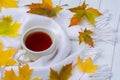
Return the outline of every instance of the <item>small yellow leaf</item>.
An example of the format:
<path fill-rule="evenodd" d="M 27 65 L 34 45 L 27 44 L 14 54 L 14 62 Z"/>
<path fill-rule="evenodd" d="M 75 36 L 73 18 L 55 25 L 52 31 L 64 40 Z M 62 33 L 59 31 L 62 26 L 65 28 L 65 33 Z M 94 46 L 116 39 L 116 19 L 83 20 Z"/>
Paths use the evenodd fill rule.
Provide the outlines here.
<path fill-rule="evenodd" d="M 17 4 L 18 0 L 0 0 L 0 12 L 2 7 L 9 8 L 14 8 L 18 7 L 18 2 Z"/>
<path fill-rule="evenodd" d="M 24 67 L 19 67 L 19 77 L 18 75 L 19 80 L 30 80 L 31 76 L 33 70 L 28 67 L 30 66 L 26 65 L 22 66 Z"/>
<path fill-rule="evenodd" d="M 90 58 L 87 59 L 83 62 L 81 58 L 79 57 L 78 56 L 77 63 L 77 69 L 82 72 L 87 73 L 94 74 L 96 69 L 100 67 L 98 66 L 93 64 L 92 59 Z"/>
<path fill-rule="evenodd" d="M 11 58 L 16 54 L 17 50 L 18 49 L 15 49 L 11 48 L 6 50 L 2 50 L 2 43 L 0 41 L 0 68 L 3 66 L 8 66 L 16 64 L 16 61 Z"/>
<path fill-rule="evenodd" d="M 94 26 L 95 26 L 95 18 L 102 15 L 102 13 L 100 13 L 97 9 L 91 8 L 87 8 L 87 3 L 86 5 L 85 0 L 82 5 L 74 8 L 68 9 L 72 12 L 75 13 L 71 19 L 69 27 L 70 26 L 77 25 L 81 22 L 82 18 L 87 18 L 88 21 Z"/>
<path fill-rule="evenodd" d="M 51 68 L 50 71 L 50 75 L 49 76 L 50 80 L 59 80 L 59 75 L 56 71 Z"/>
<path fill-rule="evenodd" d="M 5 16 L 7 17 L 3 17 L 1 22 L 0 23 L 0 36 L 6 36 L 13 37 L 17 37 L 19 34 L 19 29 L 21 25 L 21 24 L 15 21 L 13 21 L 11 16 Z"/>
<path fill-rule="evenodd" d="M 63 9 L 59 6 L 53 7 L 52 0 L 42 0 L 42 3 L 33 3 L 25 6 L 27 6 L 31 9 L 30 10 L 26 12 L 29 13 L 41 15 L 49 17 L 53 17 L 57 16 L 57 13 Z"/>
<path fill-rule="evenodd" d="M 94 45 L 93 38 L 89 35 L 93 34 L 93 31 L 85 29 L 84 32 L 79 32 L 79 36 L 78 36 L 80 44 L 82 42 L 84 42 L 89 45 L 93 47 L 94 47 Z"/>
<path fill-rule="evenodd" d="M 4 80 L 16 80 L 17 78 L 17 77 L 13 69 L 9 70 L 11 71 L 7 71 L 6 69 L 5 74 L 5 76 L 1 79 Z"/>
<path fill-rule="evenodd" d="M 71 78 L 72 72 L 72 63 L 71 63 L 67 65 L 62 67 L 61 71 L 59 72 L 61 73 L 58 73 L 54 70 L 51 68 L 50 71 L 49 79 L 52 80 L 69 80 L 70 76 Z"/>
<path fill-rule="evenodd" d="M 33 79 L 31 80 L 41 80 L 41 79 L 37 77 Z"/>

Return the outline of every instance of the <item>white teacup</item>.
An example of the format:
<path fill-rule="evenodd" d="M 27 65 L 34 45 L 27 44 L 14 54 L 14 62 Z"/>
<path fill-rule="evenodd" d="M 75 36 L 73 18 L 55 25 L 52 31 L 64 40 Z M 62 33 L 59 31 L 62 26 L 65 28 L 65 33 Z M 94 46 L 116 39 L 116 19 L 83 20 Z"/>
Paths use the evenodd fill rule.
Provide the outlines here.
<path fill-rule="evenodd" d="M 27 62 L 34 61 L 40 58 L 41 57 L 46 56 L 52 54 L 56 52 L 56 39 L 54 33 L 47 28 L 39 26 L 34 26 L 36 27 L 29 28 L 22 36 L 21 42 L 22 44 L 23 49 L 22 54 L 21 52 L 18 56 L 17 54 L 17 58 L 19 61 L 26 62 L 26 61 L 26 60 L 22 59 L 19 59 L 23 56 L 27 57 L 25 58 L 27 59 Z M 43 48 L 42 45 L 44 45 L 44 43 L 48 43 L 49 42 L 49 47 L 47 44 L 47 47 L 44 46 L 44 49 L 40 49 Z M 45 35 L 46 36 L 50 38 L 46 39 Z M 34 38 L 32 42 L 32 37 L 33 36 L 34 36 L 33 39 Z M 29 38 L 31 39 L 31 43 L 30 41 L 29 43 L 30 40 L 28 38 Z M 37 35 L 39 37 L 34 37 Z M 51 40 L 51 44 L 50 41 L 46 41 L 49 40 Z M 35 48 L 37 45 L 37 49 Z M 44 38 L 43 39 L 43 40 L 40 39 Z M 43 34 L 41 35 L 39 34 Z M 43 35 L 44 34 L 44 37 Z"/>

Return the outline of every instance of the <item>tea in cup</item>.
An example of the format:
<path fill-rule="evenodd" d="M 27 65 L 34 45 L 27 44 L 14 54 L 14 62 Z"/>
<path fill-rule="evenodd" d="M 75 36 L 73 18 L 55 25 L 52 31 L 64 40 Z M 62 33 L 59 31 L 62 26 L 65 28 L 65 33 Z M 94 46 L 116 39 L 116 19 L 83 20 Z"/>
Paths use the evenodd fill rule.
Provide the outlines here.
<path fill-rule="evenodd" d="M 23 34 L 21 41 L 22 45 L 24 51 L 22 52 L 25 52 L 18 55 L 18 61 L 19 59 L 22 55 L 23 55 L 27 57 L 29 61 L 34 61 L 40 58 L 41 57 L 51 54 L 55 53 L 56 51 L 56 41 L 54 33 L 47 28 L 39 26 L 34 27 L 30 28 Z M 24 60 L 23 61 L 24 63 Z"/>

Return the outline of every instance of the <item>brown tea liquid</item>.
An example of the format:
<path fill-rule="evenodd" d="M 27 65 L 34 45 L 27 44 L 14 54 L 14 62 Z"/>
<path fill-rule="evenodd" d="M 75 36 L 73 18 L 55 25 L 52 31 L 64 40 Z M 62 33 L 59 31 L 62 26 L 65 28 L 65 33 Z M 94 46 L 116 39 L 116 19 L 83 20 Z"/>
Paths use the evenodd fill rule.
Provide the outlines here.
<path fill-rule="evenodd" d="M 25 44 L 27 48 L 33 51 L 38 51 L 36 52 L 41 51 L 48 49 L 52 44 L 52 41 L 49 35 L 43 32 L 35 32 L 33 33 L 32 33 L 26 37 Z"/>

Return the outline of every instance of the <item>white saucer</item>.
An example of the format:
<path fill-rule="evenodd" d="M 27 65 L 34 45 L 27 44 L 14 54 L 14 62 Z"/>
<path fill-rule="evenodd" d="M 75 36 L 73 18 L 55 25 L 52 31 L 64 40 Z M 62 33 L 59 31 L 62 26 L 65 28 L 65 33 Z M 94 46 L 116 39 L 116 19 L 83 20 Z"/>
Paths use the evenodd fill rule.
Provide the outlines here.
<path fill-rule="evenodd" d="M 41 66 L 45 65 L 48 66 L 48 64 L 55 64 L 62 60 L 66 58 L 66 56 L 68 56 L 70 52 L 71 48 L 71 43 L 68 37 L 62 28 L 52 19 L 45 17 L 36 15 L 28 14 L 27 13 L 28 21 L 22 26 L 21 30 L 21 34 L 25 32 L 28 28 L 36 26 L 41 26 L 49 28 L 53 33 L 54 31 L 54 33 L 56 37 L 57 41 L 56 45 L 57 43 L 57 52 L 56 54 L 52 54 L 47 56 L 42 57 L 36 61 L 31 63 L 30 64 L 34 66 Z"/>

